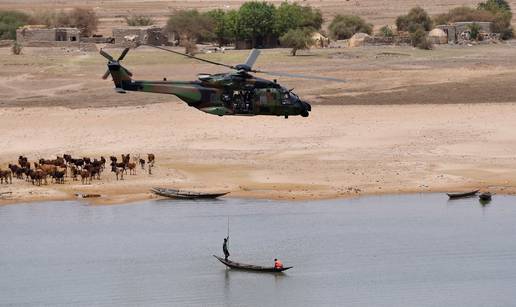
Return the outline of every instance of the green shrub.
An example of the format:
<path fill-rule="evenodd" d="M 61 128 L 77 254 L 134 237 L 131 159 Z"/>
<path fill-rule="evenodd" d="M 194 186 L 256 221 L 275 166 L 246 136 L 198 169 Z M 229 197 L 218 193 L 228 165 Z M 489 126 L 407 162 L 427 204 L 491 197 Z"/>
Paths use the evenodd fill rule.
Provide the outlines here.
<path fill-rule="evenodd" d="M 23 49 L 22 45 L 17 42 L 14 42 L 13 46 L 12 46 L 11 50 L 14 55 L 20 55 L 22 53 L 22 49 Z"/>
<path fill-rule="evenodd" d="M 392 30 L 389 26 L 385 25 L 379 29 L 379 34 L 384 37 L 392 37 L 394 36 L 394 32 Z"/>
<path fill-rule="evenodd" d="M 427 34 L 423 27 L 418 27 L 420 28 L 417 28 L 411 32 L 410 33 L 411 42 L 413 46 L 418 48 L 421 49 L 427 50 L 431 50 L 433 46 L 431 42 L 428 38 Z"/>
<path fill-rule="evenodd" d="M 26 25 L 29 19 L 29 15 L 21 12 L 15 11 L 0 11 L 0 39 L 16 39 L 16 29 L 24 25 Z"/>
<path fill-rule="evenodd" d="M 431 31 L 433 23 L 431 18 L 423 8 L 419 7 L 415 7 L 410 10 L 408 14 L 400 16 L 396 19 L 396 25 L 399 31 L 405 31 L 414 32 L 418 27 L 422 27 L 424 31 Z"/>
<path fill-rule="evenodd" d="M 474 40 L 478 40 L 480 37 L 480 33 L 481 29 L 480 25 L 476 23 L 473 23 L 469 25 L 468 28 L 470 31 L 470 39 Z"/>
<path fill-rule="evenodd" d="M 281 41 L 282 46 L 292 48 L 291 53 L 294 57 L 298 50 L 305 49 L 309 49 L 314 43 L 312 36 L 314 31 L 310 28 L 304 28 L 302 29 L 291 29 L 280 38 L 280 43 Z"/>
<path fill-rule="evenodd" d="M 154 24 L 155 23 L 153 19 L 151 17 L 142 15 L 131 15 L 133 16 L 125 17 L 126 22 L 128 26 L 150 26 Z"/>
<path fill-rule="evenodd" d="M 364 33 L 371 34 L 373 29 L 372 25 L 365 22 L 361 17 L 352 15 L 337 15 L 332 21 L 329 26 L 330 36 L 335 39 L 347 39 L 351 38 L 354 34 L 362 32 Z"/>

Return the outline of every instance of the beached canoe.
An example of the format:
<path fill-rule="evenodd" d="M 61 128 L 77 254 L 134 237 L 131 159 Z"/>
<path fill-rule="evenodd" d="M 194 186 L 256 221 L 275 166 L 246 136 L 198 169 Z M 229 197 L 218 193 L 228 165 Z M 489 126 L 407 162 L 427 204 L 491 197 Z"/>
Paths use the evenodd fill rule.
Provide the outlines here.
<path fill-rule="evenodd" d="M 474 190 L 474 191 L 459 193 L 447 193 L 448 197 L 451 199 L 455 199 L 469 197 L 475 196 L 479 191 L 480 190 Z"/>
<path fill-rule="evenodd" d="M 155 194 L 166 197 L 180 199 L 212 199 L 220 197 L 225 195 L 230 192 L 218 193 L 207 193 L 188 191 L 155 187 L 150 190 Z"/>
<path fill-rule="evenodd" d="M 289 269 L 293 267 L 284 267 L 281 269 L 277 269 L 273 267 L 266 267 L 254 265 L 240 263 L 229 260 L 226 260 L 223 258 L 213 255 L 213 256 L 228 267 L 232 269 L 233 269 L 258 272 L 271 273 L 280 273 Z"/>

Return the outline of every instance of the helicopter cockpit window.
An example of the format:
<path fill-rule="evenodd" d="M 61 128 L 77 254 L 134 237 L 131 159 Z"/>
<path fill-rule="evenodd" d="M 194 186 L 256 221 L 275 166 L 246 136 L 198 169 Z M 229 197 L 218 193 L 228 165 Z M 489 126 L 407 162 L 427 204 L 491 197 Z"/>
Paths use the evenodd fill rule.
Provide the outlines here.
<path fill-rule="evenodd" d="M 282 96 L 281 103 L 284 104 L 291 104 L 292 102 L 291 96 L 289 91 L 285 90 L 282 92 Z"/>

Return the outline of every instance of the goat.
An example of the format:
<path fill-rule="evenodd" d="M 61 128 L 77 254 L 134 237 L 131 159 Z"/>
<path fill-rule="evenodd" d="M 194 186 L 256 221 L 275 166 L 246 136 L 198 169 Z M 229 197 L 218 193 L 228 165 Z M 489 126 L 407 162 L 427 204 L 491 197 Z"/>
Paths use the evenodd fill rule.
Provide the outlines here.
<path fill-rule="evenodd" d="M 140 157 L 139 162 L 140 165 L 142 170 L 146 169 L 145 168 L 145 159 L 141 159 Z"/>

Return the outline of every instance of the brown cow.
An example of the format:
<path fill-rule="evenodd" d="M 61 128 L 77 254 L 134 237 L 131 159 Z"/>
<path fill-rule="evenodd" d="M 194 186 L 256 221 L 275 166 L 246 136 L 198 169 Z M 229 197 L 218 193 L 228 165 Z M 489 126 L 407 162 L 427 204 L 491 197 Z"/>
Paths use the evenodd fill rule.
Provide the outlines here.
<path fill-rule="evenodd" d="M 132 175 L 136 175 L 136 168 L 137 164 L 132 162 L 130 163 L 128 163 L 127 166 L 129 170 L 129 174 Z"/>
<path fill-rule="evenodd" d="M 88 179 L 90 184 L 91 182 L 91 175 L 89 171 L 84 169 L 80 172 L 81 180 L 82 184 L 88 184 Z"/>
<path fill-rule="evenodd" d="M 10 170 L 0 170 L 0 183 L 3 183 L 5 180 L 5 184 L 12 184 L 12 175 Z"/>

